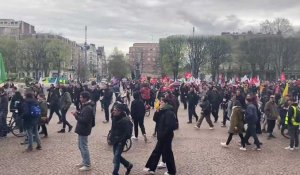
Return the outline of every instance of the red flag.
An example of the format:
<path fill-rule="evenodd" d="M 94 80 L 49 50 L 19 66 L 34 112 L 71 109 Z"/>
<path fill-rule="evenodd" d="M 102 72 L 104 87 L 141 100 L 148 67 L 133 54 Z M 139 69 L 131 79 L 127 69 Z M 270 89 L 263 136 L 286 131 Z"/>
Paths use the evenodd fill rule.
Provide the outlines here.
<path fill-rule="evenodd" d="M 185 73 L 185 75 L 186 79 L 190 79 L 192 77 L 192 73 L 189 72 Z"/>
<path fill-rule="evenodd" d="M 286 77 L 284 72 L 282 72 L 281 75 L 281 81 L 286 81 Z"/>

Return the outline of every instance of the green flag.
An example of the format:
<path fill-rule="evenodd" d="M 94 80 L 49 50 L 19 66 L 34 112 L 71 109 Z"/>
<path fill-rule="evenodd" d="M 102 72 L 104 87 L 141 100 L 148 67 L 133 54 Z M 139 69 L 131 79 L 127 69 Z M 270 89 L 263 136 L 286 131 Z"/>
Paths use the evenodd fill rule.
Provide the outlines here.
<path fill-rule="evenodd" d="M 2 83 L 6 81 L 7 79 L 7 74 L 5 70 L 5 67 L 3 58 L 1 52 L 0 54 L 0 83 Z"/>

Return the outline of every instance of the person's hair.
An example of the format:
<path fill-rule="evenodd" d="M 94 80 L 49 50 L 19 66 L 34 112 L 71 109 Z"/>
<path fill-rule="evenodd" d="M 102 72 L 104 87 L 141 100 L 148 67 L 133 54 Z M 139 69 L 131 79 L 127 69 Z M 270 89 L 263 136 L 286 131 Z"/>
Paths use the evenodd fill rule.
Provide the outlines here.
<path fill-rule="evenodd" d="M 79 94 L 83 97 L 82 98 L 89 100 L 90 98 L 90 93 L 88 91 L 84 91 Z"/>
<path fill-rule="evenodd" d="M 238 100 L 236 100 L 233 104 L 233 106 L 241 106 L 241 102 Z"/>
<path fill-rule="evenodd" d="M 246 99 L 248 102 L 254 102 L 256 100 L 256 96 L 253 96 L 253 94 L 247 94 Z"/>
<path fill-rule="evenodd" d="M 28 99 L 34 99 L 34 93 L 31 91 L 27 91 L 25 94 L 25 98 Z"/>
<path fill-rule="evenodd" d="M 162 101 L 169 104 L 170 103 L 168 98 L 166 98 L 162 97 L 161 100 Z"/>
<path fill-rule="evenodd" d="M 138 92 L 134 92 L 133 94 L 133 98 L 136 100 L 140 98 L 140 96 Z"/>

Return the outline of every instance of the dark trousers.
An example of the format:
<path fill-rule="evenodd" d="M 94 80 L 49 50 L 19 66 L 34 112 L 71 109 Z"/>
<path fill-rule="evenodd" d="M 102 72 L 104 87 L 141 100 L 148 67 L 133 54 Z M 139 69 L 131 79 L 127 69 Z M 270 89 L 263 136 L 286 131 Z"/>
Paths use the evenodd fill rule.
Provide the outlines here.
<path fill-rule="evenodd" d="M 41 125 L 42 131 L 42 132 L 45 136 L 49 136 L 48 135 L 47 129 L 45 124 L 43 124 Z"/>
<path fill-rule="evenodd" d="M 256 134 L 256 124 L 249 124 L 247 125 L 248 127 L 246 131 L 246 134 L 244 139 L 245 141 L 245 143 L 249 143 L 249 141 L 248 141 L 251 136 L 254 138 L 254 144 L 256 144 L 257 148 L 260 148 L 260 143 Z"/>
<path fill-rule="evenodd" d="M 194 105 L 189 105 L 188 110 L 189 123 L 190 122 L 192 122 L 192 117 L 193 115 L 196 119 L 197 122 L 198 118 L 198 115 L 196 114 L 195 107 Z"/>
<path fill-rule="evenodd" d="M 122 154 L 125 144 L 126 143 L 117 143 L 113 145 L 113 149 L 114 157 L 113 161 L 114 165 L 114 169 L 112 174 L 115 175 L 119 175 L 119 173 L 120 163 L 124 165 L 126 168 L 129 167 L 130 163 L 124 158 L 123 159 Z"/>
<path fill-rule="evenodd" d="M 199 127 L 200 127 L 202 123 L 204 118 L 205 118 L 210 127 L 214 127 L 214 124 L 213 126 L 212 122 L 210 118 L 210 115 L 207 115 L 201 114 L 201 116 L 199 120 L 198 120 L 196 125 Z"/>
<path fill-rule="evenodd" d="M 105 120 L 108 121 L 109 121 L 109 106 L 110 104 L 106 102 L 103 103 L 103 104 L 105 115 Z"/>
<path fill-rule="evenodd" d="M 245 143 L 244 138 L 242 133 L 239 133 L 239 136 L 241 140 L 241 146 L 244 147 L 245 147 Z M 230 145 L 229 144 L 231 141 L 234 134 L 233 133 L 229 133 L 228 139 L 227 140 L 226 145 Z"/>
<path fill-rule="evenodd" d="M 256 123 L 256 132 L 257 134 L 261 134 L 262 133 L 261 126 L 261 115 L 258 116 L 258 121 Z"/>
<path fill-rule="evenodd" d="M 62 121 L 62 116 L 61 115 L 58 107 L 51 107 L 50 109 L 50 113 L 48 122 L 50 123 L 50 121 L 54 113 L 55 112 L 59 118 L 59 121 Z"/>
<path fill-rule="evenodd" d="M 7 124 L 7 115 L 0 115 L 0 137 L 6 136 L 8 131 Z"/>
<path fill-rule="evenodd" d="M 79 100 L 75 100 L 74 105 L 75 103 L 76 109 L 78 112 L 80 109 L 81 104 Z"/>
<path fill-rule="evenodd" d="M 23 126 L 23 121 L 22 117 L 18 114 L 17 113 L 13 113 L 12 117 L 14 118 L 16 122 L 16 126 L 18 127 L 20 133 L 22 133 L 24 131 Z"/>
<path fill-rule="evenodd" d="M 268 118 L 267 123 L 267 132 L 271 135 L 272 134 L 276 124 L 276 120 L 269 120 Z"/>
<path fill-rule="evenodd" d="M 290 146 L 291 148 L 295 147 L 299 147 L 299 126 L 288 126 L 288 129 L 290 137 Z"/>
<path fill-rule="evenodd" d="M 185 111 L 187 108 L 187 101 L 185 97 L 181 97 L 181 102 L 183 103 Z"/>
<path fill-rule="evenodd" d="M 69 108 L 65 109 L 61 109 L 61 115 L 62 113 L 61 118 L 61 119 L 63 123 L 63 128 L 64 130 L 67 124 L 69 128 L 70 127 L 71 127 L 70 123 L 66 120 L 66 115 Z"/>
<path fill-rule="evenodd" d="M 165 160 L 169 174 L 176 174 L 176 169 L 174 157 L 172 149 L 172 142 L 173 138 L 167 138 L 169 139 L 159 140 L 158 140 L 155 148 L 149 158 L 147 162 L 145 167 L 150 169 L 151 171 L 155 171 L 161 155 L 162 155 Z"/>
<path fill-rule="evenodd" d="M 223 109 L 223 120 L 222 124 L 225 125 L 226 125 L 226 121 L 229 119 L 227 115 L 228 115 L 228 111 L 227 113 L 226 109 Z"/>
<path fill-rule="evenodd" d="M 140 118 L 142 119 L 135 119 L 133 120 L 134 124 L 134 131 L 135 137 L 138 137 L 138 126 L 139 126 L 143 135 L 146 134 L 144 124 L 144 117 Z"/>
<path fill-rule="evenodd" d="M 219 107 L 217 106 L 213 106 L 212 109 L 212 114 L 214 118 L 214 122 L 217 122 L 219 117 L 218 115 L 219 111 Z"/>

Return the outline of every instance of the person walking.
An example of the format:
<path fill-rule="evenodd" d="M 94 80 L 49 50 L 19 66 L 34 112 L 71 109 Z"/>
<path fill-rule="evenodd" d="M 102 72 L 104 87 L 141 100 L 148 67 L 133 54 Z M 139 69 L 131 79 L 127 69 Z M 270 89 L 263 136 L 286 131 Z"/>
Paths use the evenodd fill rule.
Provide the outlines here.
<path fill-rule="evenodd" d="M 143 135 L 145 142 L 147 142 L 147 139 L 144 125 L 145 107 L 143 102 L 140 98 L 140 96 L 138 92 L 135 92 L 133 95 L 134 100 L 132 101 L 131 106 L 131 114 L 134 124 L 134 136 L 131 138 L 136 139 L 138 139 L 138 126 L 140 126 L 141 131 Z"/>
<path fill-rule="evenodd" d="M 295 149 L 299 149 L 299 127 L 300 123 L 296 121 L 297 114 L 297 103 L 294 103 L 294 101 L 293 97 L 290 96 L 288 100 L 289 107 L 288 110 L 287 114 L 285 118 L 285 124 L 286 126 L 287 124 L 290 137 L 290 145 L 287 147 L 284 148 L 287 150 L 293 151 Z"/>
<path fill-rule="evenodd" d="M 22 117 L 24 121 L 24 124 L 23 124 L 25 131 L 26 129 L 28 140 L 28 146 L 25 152 L 31 152 L 33 149 L 33 135 L 35 136 L 35 140 L 37 144 L 36 150 L 40 150 L 42 149 L 41 144 L 41 142 L 38 130 L 38 126 L 40 118 L 41 117 L 34 116 L 33 113 L 34 112 L 33 109 L 34 107 L 39 106 L 37 101 L 34 97 L 34 93 L 30 91 L 29 91 L 25 93 L 25 100 L 23 104 L 23 110 Z M 38 113 L 37 111 L 36 115 Z"/>
<path fill-rule="evenodd" d="M 82 106 L 80 111 L 72 112 L 73 115 L 77 121 L 75 131 L 78 135 L 78 146 L 81 153 L 82 160 L 83 161 L 75 166 L 79 168 L 79 171 L 88 171 L 91 169 L 91 165 L 90 156 L 88 145 L 88 137 L 91 133 L 92 129 L 95 125 L 95 116 L 93 110 L 93 104 L 90 100 L 90 96 L 89 92 L 85 91 L 82 91 L 80 95 L 80 102 Z"/>
<path fill-rule="evenodd" d="M 126 114 L 125 109 L 126 108 L 125 104 L 117 104 L 113 106 L 112 117 L 112 124 L 110 132 L 111 132 L 109 139 L 110 141 L 113 145 L 113 150 L 114 158 L 113 160 L 114 166 L 112 174 L 115 175 L 119 175 L 119 173 L 120 163 L 124 165 L 125 168 L 126 166 L 126 171 L 125 175 L 129 175 L 133 166 L 133 164 L 131 163 L 123 157 L 122 158 L 122 154 L 125 144 L 126 144 L 126 140 L 131 138 L 132 131 L 133 125 L 129 118 Z"/>
<path fill-rule="evenodd" d="M 204 118 L 205 118 L 210 127 L 209 129 L 214 129 L 214 126 L 210 118 L 211 110 L 211 106 L 207 96 L 203 96 L 201 100 L 201 102 L 200 106 L 202 111 L 201 112 L 201 116 L 199 120 L 198 120 L 196 125 L 195 127 L 196 129 L 200 129 L 200 127 L 202 123 Z"/>
<path fill-rule="evenodd" d="M 109 121 L 109 107 L 112 102 L 113 93 L 110 89 L 107 83 L 105 86 L 104 93 L 102 99 L 104 109 L 105 115 L 105 121 L 104 119 L 103 123 L 108 123 Z"/>
<path fill-rule="evenodd" d="M 169 103 L 165 98 L 162 98 L 160 104 L 160 109 L 158 112 L 157 116 L 158 120 L 157 127 L 157 143 L 147 162 L 143 171 L 149 174 L 154 174 L 158 164 L 161 154 L 163 158 L 164 157 L 168 171 L 163 174 L 166 175 L 175 175 L 176 173 L 176 169 L 174 157 L 172 149 L 172 141 L 174 136 L 174 132 L 173 132 L 176 128 L 176 118 L 171 105 Z"/>
<path fill-rule="evenodd" d="M 275 95 L 272 95 L 271 94 L 270 99 L 266 104 L 264 110 L 264 112 L 267 118 L 267 132 L 269 133 L 268 138 L 268 139 L 275 138 L 274 134 L 273 136 L 273 131 L 275 127 L 276 123 L 276 121 L 279 115 L 278 108 L 275 102 Z"/>
<path fill-rule="evenodd" d="M 54 111 L 57 115 L 59 119 L 58 125 L 59 124 L 63 123 L 62 122 L 62 118 L 59 108 L 60 104 L 59 103 L 60 94 L 59 92 L 59 88 L 56 87 L 50 91 L 51 94 L 47 100 L 49 104 L 50 108 L 50 113 L 48 122 L 49 124 L 51 120 L 54 113 Z"/>
<path fill-rule="evenodd" d="M 188 101 L 188 113 L 189 121 L 186 123 L 191 124 L 192 122 L 192 117 L 193 115 L 196 119 L 197 122 L 198 120 L 198 115 L 197 115 L 195 110 L 198 103 L 199 98 L 197 94 L 196 95 L 195 91 L 193 87 L 191 87 L 187 97 Z"/>
<path fill-rule="evenodd" d="M 38 94 L 38 102 L 41 109 L 41 118 L 39 124 L 42 129 L 42 132 L 40 133 L 44 134 L 44 138 L 47 138 L 48 136 L 48 134 L 46 124 L 48 122 L 47 115 L 48 110 L 47 103 L 45 97 L 46 96 L 42 93 Z"/>
<path fill-rule="evenodd" d="M 244 136 L 243 138 L 244 120 L 244 112 L 239 101 L 235 101 L 233 105 L 231 118 L 230 123 L 229 132 L 228 130 L 229 135 L 227 141 L 221 143 L 222 146 L 227 148 L 232 139 L 232 138 L 234 134 L 238 134 L 241 140 L 241 145 L 240 150 L 246 150 L 245 145 Z"/>
<path fill-rule="evenodd" d="M 67 120 L 66 117 L 67 112 L 70 107 L 70 106 L 72 103 L 71 97 L 69 92 L 68 92 L 66 87 L 64 85 L 62 88 L 62 95 L 60 99 L 61 111 L 62 116 L 61 114 L 62 119 L 61 117 L 63 124 L 63 128 L 59 131 L 57 132 L 60 133 L 65 133 L 65 128 L 67 124 L 69 128 L 68 132 L 72 132 L 71 131 L 73 127 Z"/>
<path fill-rule="evenodd" d="M 248 141 L 251 136 L 254 138 L 254 142 L 256 145 L 256 146 L 255 150 L 259 151 L 261 150 L 260 143 L 256 134 L 256 125 L 258 118 L 257 113 L 257 109 L 253 103 L 255 99 L 256 98 L 249 94 L 248 94 L 246 98 L 246 105 L 245 117 L 245 121 L 247 124 L 247 128 L 245 138 L 245 143 L 248 145 L 250 145 L 249 141 Z"/>

